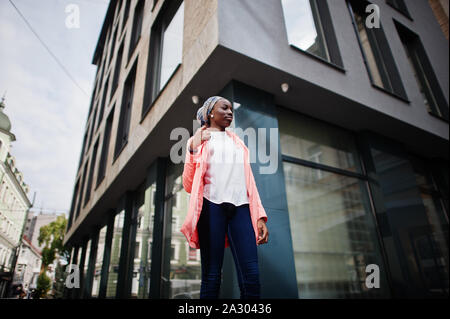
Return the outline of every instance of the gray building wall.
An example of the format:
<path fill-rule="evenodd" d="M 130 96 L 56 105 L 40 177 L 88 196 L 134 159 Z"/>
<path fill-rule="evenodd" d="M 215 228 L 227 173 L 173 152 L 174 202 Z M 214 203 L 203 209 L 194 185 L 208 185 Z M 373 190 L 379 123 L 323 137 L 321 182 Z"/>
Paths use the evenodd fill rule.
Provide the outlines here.
<path fill-rule="evenodd" d="M 381 0 L 371 1 L 380 7 L 381 24 L 384 30 L 408 96 L 410 104 L 372 88 L 352 24 L 350 14 L 345 0 L 327 1 L 344 65 L 345 74 L 290 47 L 287 37 L 281 1 L 265 0 L 260 1 L 242 0 L 219 1 L 219 44 L 239 53 L 323 88 L 361 104 L 365 107 L 373 109 L 432 133 L 448 140 L 448 124 L 429 115 L 424 107 L 422 99 L 393 21 L 397 20 L 419 35 L 443 90 L 448 103 L 448 94 L 449 78 L 448 74 L 449 62 L 449 52 L 448 43 L 443 34 L 427 0 L 405 1 L 413 20 L 412 21 Z M 330 104 L 321 107 L 334 107 Z"/>

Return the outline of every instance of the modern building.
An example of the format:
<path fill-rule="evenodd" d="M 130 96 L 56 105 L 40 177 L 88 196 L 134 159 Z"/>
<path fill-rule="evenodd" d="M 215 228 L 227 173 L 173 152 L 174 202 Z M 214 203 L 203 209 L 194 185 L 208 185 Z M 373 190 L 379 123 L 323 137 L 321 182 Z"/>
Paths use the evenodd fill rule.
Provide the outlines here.
<path fill-rule="evenodd" d="M 186 214 L 190 194 L 183 189 L 182 180 L 186 140 L 197 128 L 194 119 L 197 110 L 209 96 L 220 95 L 232 102 L 234 109 L 234 130 L 240 129 L 254 159 L 251 165 L 262 202 L 268 215 L 269 243 L 258 247 L 262 298 L 448 298 L 449 284 L 448 234 L 449 58 L 448 42 L 428 0 L 375 0 L 371 2 L 348 0 L 204 0 L 110 1 L 93 59 L 98 68 L 84 136 L 65 241 L 72 250 L 72 263 L 80 268 L 81 287 L 66 290 L 70 298 L 198 298 L 201 274 L 199 251 L 189 247 L 179 229 Z M 226 248 L 221 297 L 239 298 L 239 289 L 231 252 Z"/>
<path fill-rule="evenodd" d="M 0 101 L 0 298 L 8 296 L 8 289 L 13 281 L 14 268 L 20 248 L 22 233 L 26 217 L 31 204 L 27 196 L 29 189 L 28 185 L 24 182 L 23 175 L 18 169 L 16 165 L 14 156 L 10 153 L 11 143 L 16 140 L 15 136 L 11 131 L 11 123 L 8 117 L 3 111 L 5 107 L 4 98 Z"/>

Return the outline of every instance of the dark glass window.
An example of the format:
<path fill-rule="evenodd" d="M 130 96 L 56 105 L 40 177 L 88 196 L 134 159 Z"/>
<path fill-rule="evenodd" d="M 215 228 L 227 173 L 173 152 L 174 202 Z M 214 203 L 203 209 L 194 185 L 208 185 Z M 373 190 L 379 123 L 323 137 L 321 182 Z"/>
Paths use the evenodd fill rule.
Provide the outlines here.
<path fill-rule="evenodd" d="M 70 214 L 68 221 L 68 229 L 70 229 L 73 222 L 74 215 L 75 211 L 75 206 L 78 195 L 79 190 L 80 180 L 78 179 L 77 183 L 76 183 L 74 191 L 71 205 Z"/>
<path fill-rule="evenodd" d="M 90 121 L 91 122 L 90 126 L 90 130 L 89 139 L 86 150 L 87 153 L 89 149 L 90 148 L 93 137 L 95 132 L 94 131 L 96 117 L 97 115 L 98 108 L 96 105 L 94 113 Z"/>
<path fill-rule="evenodd" d="M 97 187 L 101 182 L 105 176 L 107 162 L 110 142 L 111 133 L 114 115 L 114 108 L 113 106 L 109 116 L 107 120 L 104 136 L 103 141 L 102 151 L 100 159 L 98 175 L 97 180 Z"/>
<path fill-rule="evenodd" d="M 368 13 L 365 12 L 365 8 L 369 3 L 362 1 L 348 1 L 349 9 L 354 21 L 355 30 L 369 75 L 371 81 L 374 86 L 404 99 L 408 99 L 389 46 L 382 27 L 376 28 L 377 27 L 369 28 L 365 24 Z"/>
<path fill-rule="evenodd" d="M 105 105 L 107 105 L 106 101 L 109 84 L 109 79 L 107 79 L 105 85 L 103 89 L 102 99 L 100 108 L 99 113 L 97 125 L 97 130 L 100 125 L 103 118 L 104 113 Z"/>
<path fill-rule="evenodd" d="M 183 36 L 184 14 L 184 2 L 177 0 L 175 1 L 165 1 L 158 17 L 154 23 L 151 31 L 147 71 L 143 110 L 142 115 L 144 116 L 151 107 L 153 103 L 178 68 L 182 61 L 182 48 Z"/>
<path fill-rule="evenodd" d="M 381 146 L 370 147 L 376 174 L 376 186 L 374 182 L 374 191 L 379 201 L 377 212 L 383 241 L 393 282 L 393 286 L 396 297 L 407 298 L 448 298 L 449 288 L 449 247 L 448 220 L 436 189 L 431 180 L 426 162 L 414 156 L 407 156 L 393 150 L 383 150 Z"/>
<path fill-rule="evenodd" d="M 110 59 L 111 61 L 114 54 L 115 49 L 115 45 L 117 34 L 117 29 L 116 27 L 111 41 L 111 50 L 109 51 L 108 62 L 109 63 Z"/>
<path fill-rule="evenodd" d="M 412 69 L 424 102 L 428 112 L 447 121 L 449 120 L 449 107 L 434 72 L 421 41 L 417 35 L 396 21 L 395 24 L 403 45 L 410 65 Z"/>
<path fill-rule="evenodd" d="M 280 129 L 280 139 L 291 233 L 297 277 L 299 298 L 309 299 L 342 298 L 386 298 L 390 296 L 382 254 L 382 248 L 377 234 L 376 223 L 370 203 L 369 195 L 360 161 L 360 155 L 354 135 L 348 132 L 280 107 L 278 114 L 278 121 Z M 366 284 L 366 266 L 376 264 L 380 270 L 380 289 L 369 289 Z"/>
<path fill-rule="evenodd" d="M 98 148 L 99 143 L 98 139 L 96 143 L 94 146 L 92 158 L 90 165 L 89 174 L 86 190 L 84 202 L 84 205 L 86 205 L 90 198 L 91 191 L 92 185 L 92 181 L 94 173 L 94 171 L 96 163 L 96 159 Z"/>
<path fill-rule="evenodd" d="M 318 57 L 326 61 L 342 66 L 342 62 L 339 51 L 328 7 L 326 1 L 308 0 L 299 0 L 295 1 L 289 0 L 281 0 L 282 4 L 285 24 L 287 32 L 289 44 L 294 47 Z"/>
<path fill-rule="evenodd" d="M 116 60 L 114 71 L 112 86 L 111 90 L 110 99 L 111 100 L 118 86 L 119 79 L 121 68 L 122 63 L 123 47 L 124 47 L 123 42 L 120 47 L 117 55 Z"/>
<path fill-rule="evenodd" d="M 119 123 L 117 134 L 116 146 L 115 151 L 115 157 L 117 157 L 120 152 L 127 142 L 128 140 L 128 135 L 130 126 L 130 122 L 134 91 L 136 71 L 137 65 L 137 61 L 136 61 L 125 83 L 122 100 L 122 104 L 120 112 Z"/>
<path fill-rule="evenodd" d="M 143 10 L 145 2 L 146 1 L 140 0 L 137 4 L 134 11 L 133 25 L 130 43 L 129 56 L 128 58 L 130 58 L 137 44 L 141 34 L 143 18 Z"/>
<path fill-rule="evenodd" d="M 122 31 L 125 27 L 126 23 L 128 19 L 129 13 L 130 8 L 131 0 L 126 0 L 125 3 L 124 16 L 122 24 Z"/>
<path fill-rule="evenodd" d="M 81 208 L 82 203 L 83 191 L 85 188 L 86 176 L 87 172 L 88 160 L 87 160 L 84 166 L 82 177 L 81 188 L 79 192 L 79 195 L 77 207 L 75 218 L 77 218 L 79 215 Z"/>
<path fill-rule="evenodd" d="M 88 131 L 86 131 L 84 136 L 83 141 L 81 153 L 79 161 L 78 169 L 79 168 L 81 167 L 82 160 L 84 156 L 85 149 L 87 141 L 88 133 Z"/>

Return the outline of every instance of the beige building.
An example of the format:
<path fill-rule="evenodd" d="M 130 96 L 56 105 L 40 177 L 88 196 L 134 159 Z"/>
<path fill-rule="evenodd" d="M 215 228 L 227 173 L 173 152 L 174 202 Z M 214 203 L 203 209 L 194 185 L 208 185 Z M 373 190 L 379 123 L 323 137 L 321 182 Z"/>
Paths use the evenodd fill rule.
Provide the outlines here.
<path fill-rule="evenodd" d="M 11 130 L 11 123 L 8 117 L 4 112 L 5 105 L 3 99 L 0 103 L 0 297 L 6 296 L 8 287 L 13 278 L 14 264 L 17 259 L 18 251 L 21 241 L 21 237 L 27 214 L 31 204 L 27 196 L 29 189 L 28 185 L 24 182 L 23 175 L 17 168 L 14 157 L 10 152 L 11 143 L 15 141 L 15 137 Z"/>

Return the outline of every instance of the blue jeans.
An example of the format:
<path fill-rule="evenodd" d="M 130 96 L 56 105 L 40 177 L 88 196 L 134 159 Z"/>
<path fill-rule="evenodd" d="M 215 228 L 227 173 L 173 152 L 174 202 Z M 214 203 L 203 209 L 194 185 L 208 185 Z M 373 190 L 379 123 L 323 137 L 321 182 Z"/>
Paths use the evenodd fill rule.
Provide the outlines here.
<path fill-rule="evenodd" d="M 256 241 L 250 215 L 249 204 L 245 204 L 238 206 L 228 203 L 216 204 L 203 197 L 203 203 L 202 210 L 198 224 L 198 230 L 201 256 L 202 278 L 200 296 L 201 299 L 218 299 L 220 288 L 225 245 L 225 234 L 227 234 L 229 239 L 230 247 L 234 260 L 241 294 L 241 299 L 259 299 L 260 293 L 259 273 Z"/>

